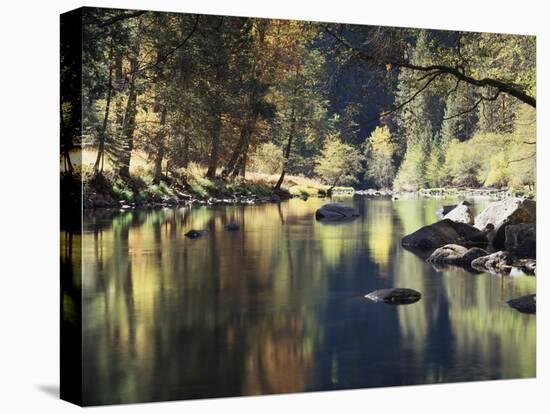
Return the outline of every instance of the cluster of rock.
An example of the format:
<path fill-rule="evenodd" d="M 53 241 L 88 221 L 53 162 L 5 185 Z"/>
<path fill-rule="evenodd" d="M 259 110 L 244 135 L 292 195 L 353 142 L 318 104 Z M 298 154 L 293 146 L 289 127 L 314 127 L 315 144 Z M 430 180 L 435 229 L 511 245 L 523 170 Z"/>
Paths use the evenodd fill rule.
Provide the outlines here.
<path fill-rule="evenodd" d="M 488 188 L 429 188 L 419 190 L 419 194 L 426 197 L 431 197 L 435 196 L 438 197 L 452 195 L 458 195 L 464 197 L 474 197 L 478 196 L 485 197 L 489 197 L 497 199 L 501 199 L 513 196 L 511 192 L 506 189 Z"/>
<path fill-rule="evenodd" d="M 391 190 L 385 189 L 387 190 L 367 189 L 365 190 L 356 190 L 354 194 L 359 195 L 361 195 L 369 197 L 382 197 L 393 196 L 397 194 L 397 193 Z"/>
<path fill-rule="evenodd" d="M 435 265 L 448 265 L 461 266 L 472 270 L 497 274 L 509 274 L 514 268 L 524 273 L 534 275 L 536 271 L 536 201 L 526 199 L 508 198 L 491 205 L 475 218 L 468 202 L 462 202 L 457 205 L 440 207 L 435 213 L 442 219 L 402 238 L 402 245 L 423 257 L 427 257 L 427 261 Z M 534 299 L 525 299 L 520 302 L 510 301 L 509 305 L 519 310 L 517 303 L 523 304 L 526 300 L 534 303 Z"/>
<path fill-rule="evenodd" d="M 85 193 L 82 201 L 84 209 L 99 208 L 114 208 L 119 207 L 120 203 L 108 194 L 104 194 L 92 192 L 93 193 Z"/>
<path fill-rule="evenodd" d="M 170 208 L 199 205 L 209 206 L 228 205 L 253 205 L 271 203 L 277 203 L 281 201 L 281 196 L 275 193 L 269 196 L 247 195 L 235 195 L 224 197 L 217 197 L 197 198 L 185 193 L 177 194 L 177 196 L 160 196 L 149 199 L 144 199 L 137 196 L 130 200 L 117 200 L 108 194 L 97 193 L 93 192 L 86 192 L 83 198 L 83 209 L 90 209 L 104 208 L 117 209 L 161 208 Z M 301 199 L 307 200 L 307 196 L 299 195 Z"/>

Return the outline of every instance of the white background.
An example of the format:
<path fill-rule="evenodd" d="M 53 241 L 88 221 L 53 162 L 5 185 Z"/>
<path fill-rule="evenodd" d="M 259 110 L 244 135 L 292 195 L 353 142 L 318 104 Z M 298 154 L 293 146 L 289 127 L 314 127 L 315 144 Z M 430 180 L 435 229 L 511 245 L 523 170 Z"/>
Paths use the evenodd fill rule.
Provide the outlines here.
<path fill-rule="evenodd" d="M 292 18 L 355 23 L 536 34 L 538 46 L 538 207 L 539 215 L 538 315 L 538 340 L 537 379 L 407 387 L 319 393 L 118 406 L 87 409 L 118 413 L 133 412 L 243 412 L 282 413 L 351 411 L 358 412 L 396 412 L 448 413 L 480 412 L 521 413 L 547 411 L 550 389 L 549 373 L 548 272 L 548 261 L 545 255 L 548 245 L 548 222 L 546 210 L 549 206 L 548 149 L 549 118 L 547 100 L 549 96 L 549 14 L 544 1 L 517 0 L 513 1 L 424 1 L 416 0 L 354 1 L 221 0 L 96 1 L 83 4 L 78 1 L 39 1 L 8 0 L 3 3 L 0 16 L 0 169 L 0 411 L 4 413 L 58 413 L 74 412 L 80 409 L 57 399 L 59 367 L 58 196 L 58 67 L 59 13 L 85 5 L 269 17 Z"/>

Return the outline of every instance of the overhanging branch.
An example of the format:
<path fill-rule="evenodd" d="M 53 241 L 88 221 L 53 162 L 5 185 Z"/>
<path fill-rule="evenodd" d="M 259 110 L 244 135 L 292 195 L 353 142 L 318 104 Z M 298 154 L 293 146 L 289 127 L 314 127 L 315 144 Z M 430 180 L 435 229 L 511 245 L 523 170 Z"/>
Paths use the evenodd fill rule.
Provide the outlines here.
<path fill-rule="evenodd" d="M 498 97 L 500 95 L 500 91 L 497 91 L 492 97 L 488 97 L 482 96 L 474 103 L 474 105 L 469 108 L 465 110 L 447 117 L 444 117 L 442 120 L 444 121 L 459 117 L 467 113 L 471 112 L 477 108 L 481 102 L 486 101 L 495 101 Z"/>
<path fill-rule="evenodd" d="M 341 37 L 334 33 L 324 24 L 322 29 L 339 43 L 348 49 L 352 50 L 358 54 L 364 61 L 379 65 L 389 65 L 397 67 L 409 69 L 422 72 L 436 72 L 453 76 L 458 80 L 462 81 L 477 87 L 491 87 L 497 89 L 499 92 L 508 94 L 529 105 L 536 108 L 536 98 L 529 95 L 524 92 L 515 85 L 495 79 L 489 78 L 477 79 L 464 73 L 464 71 L 460 68 L 443 65 L 433 65 L 423 66 L 414 64 L 407 61 L 403 61 L 394 59 L 390 59 L 383 61 L 379 58 L 377 59 L 364 51 L 353 46 Z"/>

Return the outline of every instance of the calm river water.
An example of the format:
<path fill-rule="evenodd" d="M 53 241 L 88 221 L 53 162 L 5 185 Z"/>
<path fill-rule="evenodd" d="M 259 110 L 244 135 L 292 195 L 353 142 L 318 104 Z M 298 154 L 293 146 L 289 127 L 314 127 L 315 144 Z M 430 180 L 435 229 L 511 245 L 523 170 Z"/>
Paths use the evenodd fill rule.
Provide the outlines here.
<path fill-rule="evenodd" d="M 436 220 L 434 213 L 437 206 L 457 200 L 448 199 L 406 198 L 397 200 L 350 197 L 337 200 L 355 207 L 361 215 L 356 221 L 340 224 L 322 224 L 314 220 L 314 211 L 328 201 L 315 198 L 257 206 L 200 207 L 153 211 L 95 212 L 85 217 L 81 256 L 83 265 L 83 333 L 84 403 L 99 404 L 311 391 L 526 377 L 535 376 L 535 316 L 520 313 L 508 307 L 506 300 L 535 292 L 536 278 L 527 276 L 503 277 L 487 274 L 471 274 L 457 268 L 439 271 L 399 245 L 402 236 Z M 424 295 L 418 303 L 402 306 L 369 303 L 363 296 L 370 291 L 393 286 L 417 289 Z M 209 236 L 193 240 L 183 236 L 191 229 L 209 229 Z M 241 231 L 227 232 L 223 226 L 232 220 L 241 224 Z M 473 200 L 478 211 L 488 204 L 489 200 Z"/>

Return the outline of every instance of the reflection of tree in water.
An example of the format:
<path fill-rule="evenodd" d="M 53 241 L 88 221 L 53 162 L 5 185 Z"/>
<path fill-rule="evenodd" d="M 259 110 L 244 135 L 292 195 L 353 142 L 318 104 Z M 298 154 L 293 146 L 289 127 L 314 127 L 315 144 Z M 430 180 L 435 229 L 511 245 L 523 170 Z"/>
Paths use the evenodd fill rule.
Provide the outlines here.
<path fill-rule="evenodd" d="M 68 398 L 78 401 L 81 395 L 80 383 L 72 379 L 82 377 L 82 367 L 79 363 L 82 359 L 82 352 L 81 348 L 82 340 L 81 326 L 82 312 L 81 256 L 82 238 L 80 231 L 73 226 L 65 226 L 62 219 L 60 237 L 60 250 L 61 296 L 61 325 L 60 348 L 62 355 L 60 370 L 61 378 L 61 397 Z"/>
<path fill-rule="evenodd" d="M 368 201 L 364 210 L 364 233 L 369 244 L 365 250 L 370 254 L 362 256 L 359 250 L 346 264 L 336 263 L 327 277 L 330 291 L 345 291 L 365 293 L 371 290 L 394 286 L 410 287 L 423 292 L 423 299 L 414 305 L 392 307 L 366 304 L 361 298 L 330 301 L 326 309 L 325 340 L 320 354 L 316 355 L 316 383 L 314 389 L 337 389 L 497 378 L 528 377 L 534 375 L 534 319 L 510 310 L 505 303 L 505 298 L 529 293 L 529 284 L 534 288 L 534 278 L 505 279 L 507 286 L 495 285 L 496 279 L 489 275 L 475 275 L 454 269 L 438 273 L 421 259 L 400 247 L 400 240 L 403 235 L 435 220 L 433 213 L 438 205 L 446 200 L 411 199 L 390 203 L 379 200 Z M 375 222 L 375 217 L 387 217 L 381 210 L 384 205 L 390 208 L 393 224 Z M 385 236 L 391 240 L 388 263 L 383 259 L 387 246 L 375 246 L 379 241 L 386 244 Z"/>
<path fill-rule="evenodd" d="M 292 257 L 293 250 L 276 214 L 259 214 L 255 209 L 225 208 L 149 212 L 144 218 L 140 213 L 128 213 L 115 217 L 109 229 L 100 226 L 96 233 L 87 234 L 86 244 L 94 247 L 85 258 L 87 274 L 95 276 L 89 282 L 86 328 L 87 398 L 97 402 L 137 401 L 274 392 L 302 391 L 308 381 L 314 337 L 317 333 L 311 314 L 310 297 L 319 302 L 319 288 L 311 285 L 314 275 L 296 275 L 293 261 L 302 269 L 313 256 Z M 183 236 L 191 228 L 204 228 L 210 231 L 209 237 L 190 241 Z M 241 224 L 242 232 L 225 232 L 222 226 L 234 220 Z M 278 380 L 274 369 L 278 367 L 283 369 Z M 292 212 L 284 212 L 290 221 L 294 220 Z"/>
<path fill-rule="evenodd" d="M 417 288 L 424 293 L 424 298 L 415 306 L 399 308 L 400 329 L 403 335 L 411 338 L 416 352 L 420 355 L 419 362 L 426 366 L 428 377 L 419 379 L 415 382 L 438 382 L 477 379 L 526 377 L 534 375 L 535 319 L 510 311 L 505 302 L 510 298 L 530 293 L 535 290 L 535 279 L 531 277 L 501 278 L 486 274 L 474 274 L 458 269 L 450 268 L 438 273 L 417 257 L 397 246 L 394 258 L 394 268 L 392 272 L 398 284 Z M 435 221 L 433 214 L 438 205 L 452 203 L 445 200 L 419 199 L 414 204 L 395 202 L 395 209 L 403 229 L 403 234 Z M 478 211 L 482 210 L 489 202 L 480 198 L 474 208 Z M 430 338 L 438 338 L 436 343 Z"/>
<path fill-rule="evenodd" d="M 248 332 L 249 346 L 247 353 L 245 382 L 242 390 L 244 394 L 284 393 L 304 391 L 311 380 L 313 364 L 312 345 L 307 337 L 307 331 L 300 315 L 289 315 L 283 314 L 261 321 Z"/>
<path fill-rule="evenodd" d="M 393 213 L 391 205 L 392 201 L 388 199 L 375 200 L 370 201 L 369 206 L 366 210 L 366 221 L 368 240 L 368 246 L 372 261 L 376 263 L 379 267 L 379 274 L 384 277 L 388 276 L 388 266 L 390 263 L 390 251 L 392 247 L 394 239 L 393 228 Z"/>
<path fill-rule="evenodd" d="M 535 287 L 531 280 L 515 279 L 499 285 L 500 279 L 451 271 L 439 273 L 399 245 L 401 233 L 428 222 L 437 202 L 430 200 L 431 205 L 387 200 L 344 200 L 360 209 L 361 218 L 344 225 L 322 225 L 313 219 L 314 210 L 325 201 L 315 199 L 252 207 L 235 206 L 122 213 L 114 218 L 87 220 L 84 241 L 84 353 L 86 397 L 91 402 L 139 401 L 221 396 L 463 380 L 491 375 L 498 377 L 529 376 L 534 372 L 534 318 L 508 310 L 503 300 Z M 361 297 L 368 291 L 394 285 L 416 288 L 425 295 L 417 304 L 400 307 L 367 305 Z M 191 228 L 209 230 L 209 235 L 193 241 L 183 236 Z M 239 223 L 241 230 L 228 233 L 223 226 L 232 221 Z M 519 357 L 518 348 L 526 351 Z"/>

